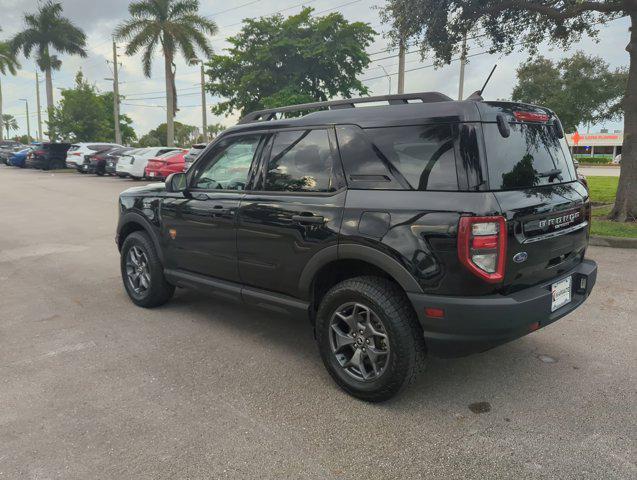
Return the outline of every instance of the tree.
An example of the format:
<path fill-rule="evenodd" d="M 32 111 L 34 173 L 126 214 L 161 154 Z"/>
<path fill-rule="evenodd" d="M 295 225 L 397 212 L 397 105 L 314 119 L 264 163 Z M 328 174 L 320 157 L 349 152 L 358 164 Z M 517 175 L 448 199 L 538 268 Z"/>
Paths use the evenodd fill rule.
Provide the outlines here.
<path fill-rule="evenodd" d="M 229 114 L 236 110 L 245 113 L 263 108 L 325 100 L 338 95 L 349 98 L 354 94 L 367 94 L 368 90 L 356 77 L 369 65 L 370 59 L 365 50 L 371 43 L 375 32 L 370 26 L 361 22 L 349 23 L 339 12 L 320 17 L 312 17 L 312 8 L 305 8 L 299 14 L 284 18 L 280 15 L 244 20 L 244 26 L 238 34 L 226 40 L 231 44 L 228 55 L 213 55 L 208 65 L 207 74 L 211 80 L 205 86 L 210 93 L 228 99 L 213 106 L 213 112 L 219 114 Z"/>
<path fill-rule="evenodd" d="M 616 118 L 622 115 L 621 101 L 627 80 L 627 72 L 623 69 L 610 70 L 608 65 L 601 57 L 587 56 L 582 52 L 577 53 L 556 63 L 541 56 L 527 61 L 518 68 L 517 73 L 518 83 L 512 93 L 512 100 L 542 105 L 550 108 L 556 112 L 567 132 L 574 132 L 578 126 Z"/>
<path fill-rule="evenodd" d="M 52 70 L 60 70 L 62 62 L 57 56 L 51 53 L 53 49 L 59 53 L 66 53 L 86 57 L 86 35 L 68 19 L 62 16 L 63 6 L 59 3 L 55 3 L 50 0 L 39 6 L 36 14 L 24 14 L 25 28 L 10 41 L 15 52 L 22 50 L 25 57 L 29 58 L 34 51 L 36 57 L 36 62 L 41 71 L 45 72 L 45 77 L 49 130 L 48 135 L 53 141 L 56 137 L 55 130 L 51 128 L 52 117 L 54 108 Z"/>
<path fill-rule="evenodd" d="M 71 89 L 64 89 L 61 94 L 62 98 L 57 106 L 53 111 L 50 122 L 51 127 L 64 139 L 72 142 L 89 141 L 97 141 L 110 142 L 114 141 L 115 135 L 112 117 L 113 92 L 99 93 L 95 87 L 87 82 L 80 70 L 75 79 L 75 87 Z M 129 143 L 137 137 L 131 126 L 132 121 L 127 115 L 120 115 L 120 127 L 123 143 Z"/>
<path fill-rule="evenodd" d="M 13 115 L 7 114 L 2 114 L 1 118 L 2 122 L 2 127 L 6 130 L 7 136 L 8 139 L 10 136 L 10 130 L 18 130 L 19 127 L 16 119 Z"/>
<path fill-rule="evenodd" d="M 583 36 L 596 37 L 598 25 L 623 16 L 629 16 L 631 20 L 630 37 L 626 50 L 629 54 L 629 68 L 623 101 L 624 119 L 624 141 L 622 149 L 622 166 L 616 200 L 610 218 L 620 221 L 637 220 L 637 0 L 389 0 L 382 14 L 384 21 L 392 23 L 392 35 L 396 44 L 400 39 L 415 38 L 423 52 L 432 51 L 438 64 L 448 64 L 461 48 L 463 38 L 468 32 L 480 30 L 482 35 L 477 39 L 479 43 L 488 43 L 490 52 L 510 53 L 518 46 L 534 55 L 543 41 L 550 40 L 553 46 L 564 50 Z"/>
<path fill-rule="evenodd" d="M 10 42 L 0 42 L 0 73 L 5 76 L 8 73 L 15 75 L 20 65 L 9 43 Z M 0 116 L 1 118 L 3 113 L 2 104 L 2 90 L 0 84 Z M 0 128 L 0 141 L 3 139 L 2 128 Z"/>
<path fill-rule="evenodd" d="M 175 143 L 180 146 L 184 147 L 194 143 L 199 135 L 199 130 L 196 126 L 184 124 L 179 122 L 174 122 L 174 133 Z M 158 146 L 167 145 L 168 128 L 166 123 L 162 123 L 157 127 L 149 132 L 141 138 L 139 142 L 141 146 Z M 145 145 L 141 145 L 143 139 Z"/>
<path fill-rule="evenodd" d="M 218 122 L 214 124 L 209 124 L 206 129 L 207 133 L 207 139 L 204 139 L 203 134 L 199 134 L 193 143 L 200 143 L 204 142 L 206 143 L 212 140 L 220 133 L 226 129 L 226 127 Z"/>
<path fill-rule="evenodd" d="M 208 56 L 212 55 L 212 49 L 205 34 L 213 35 L 218 31 L 215 23 L 198 14 L 199 0 L 140 0 L 129 5 L 130 19 L 118 26 L 115 32 L 116 37 L 127 42 L 126 55 L 133 55 L 143 49 L 142 63 L 145 76 L 150 78 L 152 58 L 157 47 L 161 48 L 164 58 L 167 117 L 167 146 L 174 146 L 174 119 L 177 109 L 177 100 L 175 84 L 175 66 L 174 62 L 178 49 L 182 52 L 185 58 L 189 63 L 196 58 L 196 48 Z"/>

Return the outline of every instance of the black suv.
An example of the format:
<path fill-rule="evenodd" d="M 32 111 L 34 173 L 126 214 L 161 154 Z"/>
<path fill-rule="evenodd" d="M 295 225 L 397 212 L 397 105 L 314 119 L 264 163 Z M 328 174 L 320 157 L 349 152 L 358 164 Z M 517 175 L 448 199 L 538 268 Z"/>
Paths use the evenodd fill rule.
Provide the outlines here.
<path fill-rule="evenodd" d="M 584 258 L 589 236 L 590 204 L 586 188 L 578 180 L 561 125 L 551 110 L 526 104 L 484 101 L 479 97 L 457 102 L 438 92 L 306 104 L 251 113 L 209 145 L 187 173 L 169 175 L 166 183 L 128 189 L 120 195 L 117 238 L 124 286 L 134 304 L 154 308 L 170 299 L 176 287 L 195 288 L 270 309 L 309 317 L 327 370 L 344 391 L 371 402 L 390 398 L 413 379 L 427 354 L 450 357 L 486 350 L 544 327 L 581 306 L 596 281 L 597 264 Z M 368 101 L 385 105 L 361 106 Z M 284 119 L 294 112 L 303 116 Z"/>

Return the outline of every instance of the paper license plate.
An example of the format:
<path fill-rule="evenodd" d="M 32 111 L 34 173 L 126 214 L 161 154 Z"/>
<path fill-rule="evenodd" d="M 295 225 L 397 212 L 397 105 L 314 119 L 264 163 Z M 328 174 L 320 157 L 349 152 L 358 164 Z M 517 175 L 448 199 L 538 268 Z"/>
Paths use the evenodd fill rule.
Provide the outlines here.
<path fill-rule="evenodd" d="M 551 310 L 553 312 L 567 304 L 571 301 L 571 289 L 572 279 L 570 276 L 553 284 L 551 289 L 552 293 L 552 297 Z"/>

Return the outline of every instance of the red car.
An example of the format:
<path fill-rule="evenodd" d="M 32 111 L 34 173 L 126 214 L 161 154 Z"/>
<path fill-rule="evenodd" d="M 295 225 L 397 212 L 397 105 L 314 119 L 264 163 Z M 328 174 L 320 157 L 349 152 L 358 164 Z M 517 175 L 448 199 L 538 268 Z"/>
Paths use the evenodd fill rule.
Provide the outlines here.
<path fill-rule="evenodd" d="M 164 179 L 172 173 L 179 173 L 184 171 L 185 167 L 185 162 L 184 157 L 188 150 L 182 150 L 178 151 L 171 151 L 157 157 L 151 158 L 148 162 L 145 171 L 145 177 L 153 179 Z"/>

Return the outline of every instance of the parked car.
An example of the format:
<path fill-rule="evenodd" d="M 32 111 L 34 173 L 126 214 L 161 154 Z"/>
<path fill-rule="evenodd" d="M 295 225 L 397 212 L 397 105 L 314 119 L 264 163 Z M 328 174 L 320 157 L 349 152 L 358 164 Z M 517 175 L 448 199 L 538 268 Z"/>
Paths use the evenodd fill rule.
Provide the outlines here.
<path fill-rule="evenodd" d="M 145 174 L 145 169 L 149 159 L 170 152 L 180 150 L 175 147 L 149 147 L 147 148 L 141 149 L 134 154 L 124 154 L 118 162 L 116 169 L 117 175 L 121 177 L 130 177 L 136 180 L 143 178 Z"/>
<path fill-rule="evenodd" d="M 131 147 L 125 147 L 120 150 L 114 149 L 106 153 L 105 173 L 109 175 L 116 175 L 116 170 L 117 164 L 120 158 L 124 155 L 131 155 L 140 149 L 138 149 Z"/>
<path fill-rule="evenodd" d="M 82 165 L 84 164 L 85 156 L 98 152 L 121 146 L 113 143 L 95 142 L 80 142 L 72 145 L 67 154 L 66 161 L 67 168 L 74 168 L 80 172 L 82 172 Z"/>
<path fill-rule="evenodd" d="M 132 150 L 130 147 L 114 147 L 85 156 L 85 160 L 81 167 L 83 173 L 96 174 L 99 176 L 103 176 L 107 173 L 106 168 L 108 162 L 116 162 L 118 157 L 123 154 Z"/>
<path fill-rule="evenodd" d="M 620 154 L 619 154 L 615 156 L 612 162 L 612 164 L 619 165 L 621 164 L 621 159 L 622 155 Z"/>
<path fill-rule="evenodd" d="M 11 154 L 8 159 L 7 165 L 23 168 L 25 167 L 26 158 L 28 153 L 31 149 L 31 147 L 27 147 Z"/>
<path fill-rule="evenodd" d="M 368 401 L 382 401 L 392 396 L 412 381 L 425 355 L 456 356 L 483 351 L 543 328 L 582 305 L 596 282 L 597 264 L 585 258 L 589 235 L 591 205 L 586 188 L 578 181 L 560 122 L 550 109 L 520 103 L 484 101 L 477 93 L 465 101 L 454 101 L 445 95 L 435 92 L 332 101 L 253 112 L 219 136 L 185 173 L 171 174 L 164 183 L 126 190 L 120 196 L 117 235 L 123 284 L 133 304 L 152 308 L 168 301 L 177 287 L 194 288 L 281 312 L 310 317 L 324 365 L 337 384 L 350 394 Z M 278 113 L 316 111 L 296 118 L 273 119 Z M 356 106 L 369 102 L 387 102 L 377 106 Z"/>
<path fill-rule="evenodd" d="M 11 155 L 27 147 L 27 145 L 23 145 L 18 142 L 11 140 L 0 141 L 0 163 L 4 163 L 8 165 L 8 160 Z"/>
<path fill-rule="evenodd" d="M 185 168 L 185 162 L 184 157 L 188 152 L 188 150 L 177 150 L 175 151 L 167 152 L 162 155 L 149 159 L 146 168 L 146 172 L 145 176 L 152 179 L 162 180 L 172 173 L 176 173 L 183 172 Z"/>
<path fill-rule="evenodd" d="M 62 169 L 66 167 L 65 162 L 67 151 L 72 145 L 68 143 L 60 143 L 44 142 L 36 145 L 31 148 L 27 155 L 25 165 L 27 168 L 31 168 L 47 170 L 54 169 Z"/>
<path fill-rule="evenodd" d="M 206 143 L 201 143 L 199 144 L 194 144 L 185 156 L 185 164 L 184 171 L 187 171 L 194 162 L 199 155 L 203 152 L 207 145 Z"/>

